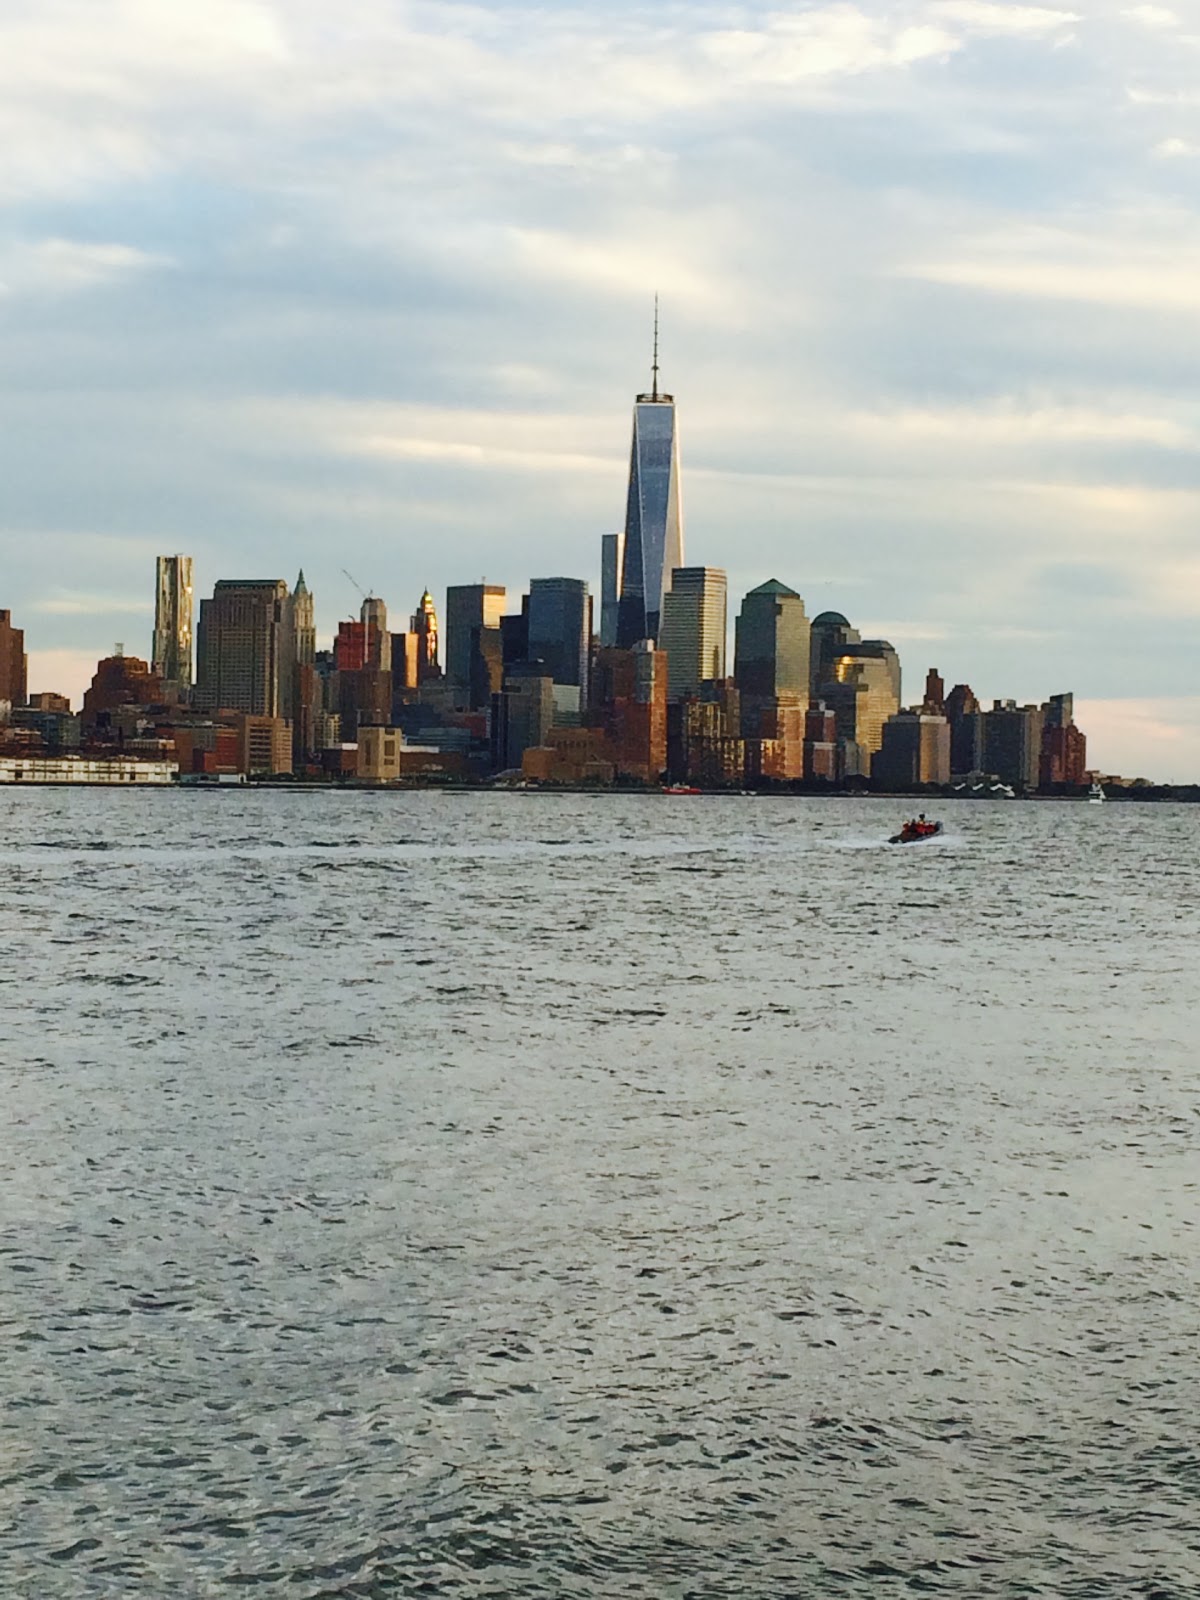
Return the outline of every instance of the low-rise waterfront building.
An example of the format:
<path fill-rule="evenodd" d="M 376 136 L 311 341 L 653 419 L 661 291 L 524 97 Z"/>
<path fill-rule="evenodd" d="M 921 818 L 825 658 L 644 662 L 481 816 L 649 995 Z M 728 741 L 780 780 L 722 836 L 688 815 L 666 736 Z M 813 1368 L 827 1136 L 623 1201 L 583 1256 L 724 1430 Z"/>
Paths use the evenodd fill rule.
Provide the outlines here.
<path fill-rule="evenodd" d="M 0 784 L 51 785 L 118 785 L 159 786 L 169 784 L 177 777 L 178 767 L 174 761 L 139 760 L 121 756 L 52 755 L 46 754 L 0 755 Z"/>

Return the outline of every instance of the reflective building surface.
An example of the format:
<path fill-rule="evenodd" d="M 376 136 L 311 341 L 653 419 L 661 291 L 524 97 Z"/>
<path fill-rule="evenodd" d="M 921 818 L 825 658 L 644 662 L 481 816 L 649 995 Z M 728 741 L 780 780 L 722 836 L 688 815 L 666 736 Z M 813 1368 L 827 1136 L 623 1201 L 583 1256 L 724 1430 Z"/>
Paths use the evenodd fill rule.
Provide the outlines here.
<path fill-rule="evenodd" d="M 657 365 L 652 393 L 639 395 L 635 406 L 618 620 L 618 645 L 627 649 L 644 637 L 657 641 L 663 600 L 673 568 L 682 567 L 684 559 L 678 436 L 673 396 L 657 392 Z"/>
<path fill-rule="evenodd" d="M 566 577 L 532 578 L 528 597 L 526 646 L 529 658 L 543 661 L 556 685 L 577 687 L 576 710 L 586 697 L 592 607 L 586 580 Z"/>
<path fill-rule="evenodd" d="M 613 648 L 617 642 L 624 542 L 624 534 L 609 534 L 602 536 L 600 645 L 605 648 Z"/>
<path fill-rule="evenodd" d="M 153 669 L 164 682 L 180 689 L 190 689 L 193 678 L 193 562 L 190 556 L 177 555 L 156 558 L 156 605 L 152 657 Z"/>
<path fill-rule="evenodd" d="M 674 568 L 669 591 L 664 598 L 658 644 L 667 653 L 669 693 L 672 698 L 697 694 L 703 682 L 724 679 L 725 673 L 727 618 L 727 580 L 724 570 L 711 567 Z"/>

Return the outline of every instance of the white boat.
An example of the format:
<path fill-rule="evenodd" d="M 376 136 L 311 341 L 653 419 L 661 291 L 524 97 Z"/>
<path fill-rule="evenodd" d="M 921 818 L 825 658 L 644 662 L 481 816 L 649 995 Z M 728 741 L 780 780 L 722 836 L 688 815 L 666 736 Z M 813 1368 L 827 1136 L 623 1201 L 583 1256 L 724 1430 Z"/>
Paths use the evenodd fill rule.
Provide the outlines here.
<path fill-rule="evenodd" d="M 1099 804 L 1104 803 L 1107 799 L 1104 789 L 1101 783 L 1098 780 L 1093 782 L 1088 794 L 1088 801 L 1092 804 Z"/>

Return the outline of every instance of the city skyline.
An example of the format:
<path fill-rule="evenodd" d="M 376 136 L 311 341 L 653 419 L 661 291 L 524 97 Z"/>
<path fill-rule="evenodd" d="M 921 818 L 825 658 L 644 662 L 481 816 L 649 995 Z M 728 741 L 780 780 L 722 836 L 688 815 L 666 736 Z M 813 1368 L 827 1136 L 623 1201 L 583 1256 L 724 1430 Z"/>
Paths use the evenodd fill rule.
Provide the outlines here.
<path fill-rule="evenodd" d="M 1069 682 L 1104 765 L 1184 780 L 1200 774 L 1200 698 L 1193 693 L 1200 584 L 1193 531 L 1200 511 L 1200 441 L 1191 400 L 1200 113 L 1191 103 L 1187 34 L 1168 6 L 1070 10 L 963 1 L 666 11 L 652 31 L 633 7 L 391 7 L 382 3 L 332 35 L 310 4 L 147 14 L 126 51 L 119 8 L 70 2 L 46 17 L 0 21 L 4 57 L 22 68 L 10 86 L 0 311 L 6 334 L 2 600 L 30 637 L 33 683 L 77 694 L 101 653 L 149 632 L 146 560 L 185 549 L 205 576 L 308 573 L 324 638 L 353 603 L 341 566 L 396 600 L 486 575 L 513 593 L 531 573 L 576 573 L 598 590 L 595 541 L 623 525 L 629 397 L 644 366 L 652 292 L 663 292 L 664 357 L 685 423 L 689 560 L 724 566 L 735 595 L 774 575 L 799 590 L 811 615 L 833 607 L 989 697 Z M 653 72 L 661 95 L 633 92 Z"/>

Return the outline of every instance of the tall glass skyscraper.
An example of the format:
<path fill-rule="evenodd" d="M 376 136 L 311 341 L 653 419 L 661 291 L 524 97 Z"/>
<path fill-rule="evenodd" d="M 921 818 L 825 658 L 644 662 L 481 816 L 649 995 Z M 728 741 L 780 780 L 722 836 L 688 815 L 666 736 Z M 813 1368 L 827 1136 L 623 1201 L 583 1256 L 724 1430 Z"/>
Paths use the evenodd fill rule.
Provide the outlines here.
<path fill-rule="evenodd" d="M 669 694 L 672 699 L 699 694 L 702 682 L 725 678 L 727 618 L 727 580 L 724 570 L 708 567 L 674 568 L 669 589 L 664 598 L 658 645 L 667 654 Z"/>
<path fill-rule="evenodd" d="M 576 699 L 586 701 L 592 613 L 591 601 L 586 580 L 572 578 L 531 579 L 527 613 L 527 650 L 529 659 L 543 661 L 555 685 L 576 687 L 580 692 Z"/>
<path fill-rule="evenodd" d="M 627 649 L 644 638 L 657 642 L 663 597 L 670 584 L 671 571 L 684 565 L 679 449 L 674 397 L 658 391 L 657 318 L 656 314 L 652 393 L 638 395 L 634 411 L 630 472 L 616 644 Z"/>
<path fill-rule="evenodd" d="M 181 690 L 191 688 L 193 675 L 192 647 L 193 603 L 192 557 L 176 555 L 156 558 L 156 603 L 152 655 L 153 670 L 166 682 Z"/>

